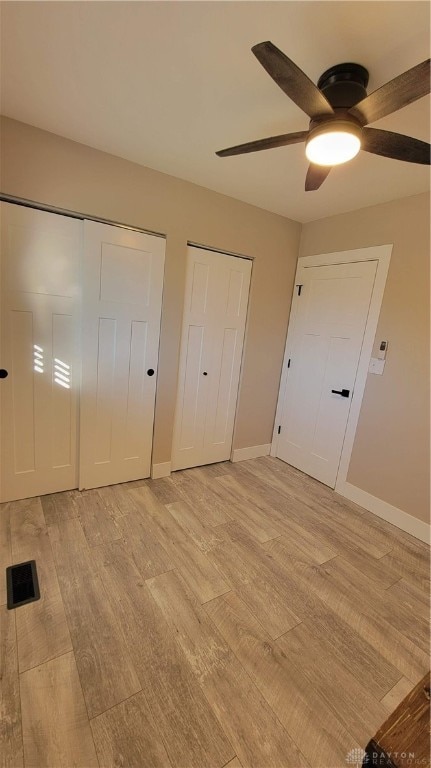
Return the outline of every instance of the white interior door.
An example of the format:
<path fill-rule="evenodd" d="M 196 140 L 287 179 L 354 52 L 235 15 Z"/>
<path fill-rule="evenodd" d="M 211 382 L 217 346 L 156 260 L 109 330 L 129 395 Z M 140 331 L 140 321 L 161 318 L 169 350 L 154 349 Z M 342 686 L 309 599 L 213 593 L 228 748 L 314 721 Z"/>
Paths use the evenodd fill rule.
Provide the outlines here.
<path fill-rule="evenodd" d="M 84 230 L 82 379 L 80 433 L 80 489 L 89 488 L 129 481 L 150 476 L 151 459 L 165 248 L 165 240 L 159 237 L 86 220 Z"/>
<path fill-rule="evenodd" d="M 378 261 L 361 262 L 298 268 L 296 282 L 301 287 L 294 299 L 287 341 L 285 365 L 287 369 L 286 383 L 281 410 L 280 433 L 277 440 L 276 455 L 280 458 L 331 487 L 335 485 L 372 294 Z"/>
<path fill-rule="evenodd" d="M 179 372 L 179 379 L 172 456 L 172 469 L 179 469 L 226 460 L 230 457 L 246 318 L 252 261 L 189 246 L 187 260 L 187 271 Z"/>
<path fill-rule="evenodd" d="M 79 313 L 82 222 L 71 218 L 1 202 L 2 285 L 1 304 L 1 349 L 0 365 L 6 378 L 0 378 L 1 419 L 1 500 L 5 501 L 34 496 L 74 488 L 77 484 L 76 439 L 77 425 L 77 396 L 79 389 Z"/>

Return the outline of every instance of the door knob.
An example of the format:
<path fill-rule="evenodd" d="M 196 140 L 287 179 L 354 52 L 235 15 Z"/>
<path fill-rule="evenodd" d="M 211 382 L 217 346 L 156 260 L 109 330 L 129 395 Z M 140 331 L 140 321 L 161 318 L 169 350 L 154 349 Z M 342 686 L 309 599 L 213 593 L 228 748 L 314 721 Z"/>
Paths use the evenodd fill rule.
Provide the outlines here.
<path fill-rule="evenodd" d="M 147 371 L 147 375 L 151 377 L 152 376 L 154 375 L 154 369 L 150 368 Z"/>
<path fill-rule="evenodd" d="M 351 391 L 347 389 L 337 390 L 332 389 L 331 391 L 332 393 L 341 395 L 343 397 L 349 397 L 350 392 Z"/>
<path fill-rule="evenodd" d="M 8 371 L 5 369 L 0 369 L 0 378 L 6 378 L 8 375 Z"/>

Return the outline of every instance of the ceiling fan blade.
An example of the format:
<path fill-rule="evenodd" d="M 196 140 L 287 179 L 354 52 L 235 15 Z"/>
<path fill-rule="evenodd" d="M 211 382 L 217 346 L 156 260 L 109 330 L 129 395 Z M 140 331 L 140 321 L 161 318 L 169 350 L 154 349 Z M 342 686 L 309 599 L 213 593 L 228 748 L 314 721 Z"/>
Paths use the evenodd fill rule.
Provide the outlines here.
<path fill-rule="evenodd" d="M 419 64 L 390 81 L 369 95 L 349 110 L 350 113 L 365 125 L 369 124 L 394 112 L 422 97 L 430 93 L 430 58 Z"/>
<path fill-rule="evenodd" d="M 298 143 L 305 141 L 308 135 L 308 130 L 300 132 L 285 134 L 253 141 L 218 151 L 215 153 L 220 157 L 224 157 L 259 151 L 288 145 Z"/>
<path fill-rule="evenodd" d="M 305 191 L 313 191 L 319 189 L 327 177 L 331 169 L 331 166 L 321 166 L 314 164 L 310 164 L 307 173 L 305 183 Z"/>
<path fill-rule="evenodd" d="M 383 130 L 371 128 L 364 128 L 362 136 L 361 148 L 368 152 L 390 158 L 408 162 L 421 164 L 430 165 L 430 152 L 431 146 L 426 142 L 404 135 Z"/>
<path fill-rule="evenodd" d="M 266 41 L 253 46 L 251 50 L 268 73 L 277 84 L 309 117 L 313 118 L 322 115 L 333 115 L 334 111 L 327 99 L 323 94 L 304 72 L 270 41 Z"/>

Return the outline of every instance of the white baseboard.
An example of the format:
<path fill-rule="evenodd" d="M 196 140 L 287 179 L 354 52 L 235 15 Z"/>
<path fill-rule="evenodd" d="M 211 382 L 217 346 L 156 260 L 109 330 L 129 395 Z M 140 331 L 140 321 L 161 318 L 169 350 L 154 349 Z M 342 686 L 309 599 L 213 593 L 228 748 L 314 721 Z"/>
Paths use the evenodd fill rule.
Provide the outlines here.
<path fill-rule="evenodd" d="M 271 444 L 266 444 L 264 445 L 260 445 L 237 449 L 233 450 L 232 455 L 231 461 L 236 462 L 260 457 L 269 455 L 271 447 Z"/>
<path fill-rule="evenodd" d="M 165 463 L 153 464 L 151 468 L 151 479 L 158 479 L 170 476 L 171 472 L 171 462 L 163 462 Z"/>
<path fill-rule="evenodd" d="M 342 482 L 336 485 L 335 491 L 381 518 L 410 534 L 416 538 L 428 544 L 430 543 L 430 525 L 422 521 L 394 506 L 372 495 L 348 482 Z"/>

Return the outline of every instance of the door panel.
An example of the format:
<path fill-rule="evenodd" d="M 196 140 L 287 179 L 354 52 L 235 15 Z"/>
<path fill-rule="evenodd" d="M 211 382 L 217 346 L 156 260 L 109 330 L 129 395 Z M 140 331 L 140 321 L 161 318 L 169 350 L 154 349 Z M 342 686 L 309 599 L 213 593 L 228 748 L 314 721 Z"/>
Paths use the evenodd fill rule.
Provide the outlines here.
<path fill-rule="evenodd" d="M 193 247 L 188 249 L 188 259 L 179 374 L 179 382 L 173 443 L 172 468 L 179 469 L 224 460 L 230 457 L 247 307 L 251 269 L 250 261 Z"/>
<path fill-rule="evenodd" d="M 10 311 L 9 317 L 11 342 L 11 353 L 9 369 L 9 380 L 2 381 L 2 394 L 7 395 L 7 383 L 11 391 L 11 403 L 17 403 L 16 411 L 10 413 L 13 434 L 14 456 L 14 464 L 12 471 L 17 474 L 35 471 L 35 436 L 34 413 L 34 370 L 43 373 L 42 363 L 36 357 L 33 369 L 32 353 L 34 348 L 33 339 L 33 313 L 25 310 L 20 311 L 15 309 Z M 7 418 L 7 399 L 3 396 L 2 405 L 3 429 Z M 7 483 L 8 478 L 2 477 L 2 485 Z M 4 465 L 5 469 L 8 462 L 6 453 Z M 2 355 L 2 364 L 7 366 L 7 359 L 3 360 Z M 7 441 L 7 435 L 2 433 L 3 440 Z"/>
<path fill-rule="evenodd" d="M 193 315 L 204 316 L 207 310 L 208 290 L 208 283 L 210 276 L 210 265 L 197 260 L 194 261 L 191 267 L 192 272 L 190 278 L 191 282 L 189 302 L 189 310 Z"/>
<path fill-rule="evenodd" d="M 75 462 L 75 456 L 71 454 L 74 449 L 74 442 L 71 438 L 76 431 L 76 420 L 73 407 L 72 388 L 77 388 L 72 378 L 72 368 L 69 361 L 73 358 L 76 332 L 75 326 L 78 321 L 71 315 L 52 314 L 52 340 L 53 346 L 52 351 L 54 367 L 53 374 L 55 385 L 53 389 L 51 406 L 52 412 L 51 424 L 52 428 L 51 444 L 52 450 L 52 465 L 58 467 L 67 466 Z"/>
<path fill-rule="evenodd" d="M 80 433 L 80 489 L 124 482 L 149 476 L 150 472 L 164 265 L 165 239 L 108 225 L 86 221 L 84 229 L 84 257 L 83 366 Z"/>
<path fill-rule="evenodd" d="M 112 453 L 112 427 L 114 399 L 115 354 L 116 342 L 116 320 L 111 318 L 98 318 L 97 350 L 97 375 L 96 379 L 95 406 L 94 460 L 97 464 L 111 461 Z"/>
<path fill-rule="evenodd" d="M 132 321 L 131 326 L 130 355 L 130 362 L 127 386 L 126 425 L 125 454 L 126 460 L 140 454 L 144 447 L 142 443 L 143 437 L 140 422 L 140 406 L 144 397 L 144 389 L 146 381 L 145 361 L 147 357 L 148 335 L 148 322 L 140 321 Z"/>
<path fill-rule="evenodd" d="M 1 405 L 1 501 L 19 499 L 74 488 L 77 484 L 76 434 L 77 430 L 77 398 L 79 386 L 79 318 L 81 237 L 82 223 L 71 218 L 1 202 L 2 230 L 2 340 L 1 366 L 10 372 L 8 377 L 0 381 Z"/>
<path fill-rule="evenodd" d="M 181 405 L 181 418 L 178 436 L 179 450 L 184 451 L 194 450 L 196 437 L 201 434 L 204 424 L 206 401 L 206 393 L 202 376 L 203 365 L 202 361 L 205 330 L 204 326 L 190 325 L 188 329 L 188 333 L 184 352 L 185 362 L 183 393 Z"/>
<path fill-rule="evenodd" d="M 335 484 L 371 298 L 377 266 L 377 261 L 303 268 L 298 270 L 297 282 L 302 285 L 301 294 L 295 298 L 294 317 L 289 327 L 288 342 L 291 362 L 288 372 L 281 419 L 281 432 L 277 444 L 277 456 L 331 487 Z M 333 392 L 344 389 L 350 391 L 347 398 Z"/>
<path fill-rule="evenodd" d="M 230 412 L 226 405 L 232 403 L 232 389 L 234 369 L 236 346 L 238 333 L 237 329 L 229 328 L 223 330 L 223 338 L 221 351 L 220 370 L 220 375 L 217 390 L 215 405 L 214 421 L 211 425 L 214 445 L 224 444 L 227 438 Z"/>

